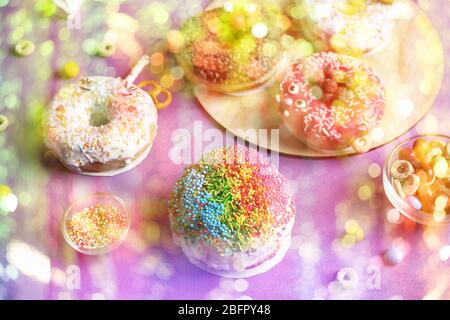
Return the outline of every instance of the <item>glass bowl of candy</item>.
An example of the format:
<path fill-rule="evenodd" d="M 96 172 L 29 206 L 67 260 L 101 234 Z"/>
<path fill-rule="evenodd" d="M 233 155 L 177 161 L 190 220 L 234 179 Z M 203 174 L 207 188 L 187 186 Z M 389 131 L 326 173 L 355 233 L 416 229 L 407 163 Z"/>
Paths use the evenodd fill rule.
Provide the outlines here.
<path fill-rule="evenodd" d="M 385 163 L 383 175 L 383 183 L 386 195 L 395 208 L 412 220 L 424 224 L 435 224 L 450 223 L 450 137 L 443 135 L 426 135 L 412 138 L 398 145 L 391 153 Z"/>
<path fill-rule="evenodd" d="M 112 250 L 121 244 L 126 238 L 130 225 L 130 217 L 127 209 L 123 201 L 117 195 L 106 193 L 94 193 L 94 194 L 83 196 L 72 205 L 67 211 L 63 220 L 62 228 L 64 238 L 73 249 L 84 254 L 93 255 L 103 254 Z"/>

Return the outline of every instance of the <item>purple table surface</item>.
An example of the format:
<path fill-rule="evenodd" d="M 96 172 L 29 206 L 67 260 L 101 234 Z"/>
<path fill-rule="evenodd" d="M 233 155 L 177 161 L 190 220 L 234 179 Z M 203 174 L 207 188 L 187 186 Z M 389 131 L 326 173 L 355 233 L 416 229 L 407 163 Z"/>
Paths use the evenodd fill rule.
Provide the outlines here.
<path fill-rule="evenodd" d="M 190 264 L 181 251 L 173 243 L 167 221 L 167 202 L 172 186 L 182 173 L 184 165 L 174 163 L 168 155 L 174 144 L 172 138 L 177 129 L 187 129 L 192 146 L 206 145 L 198 134 L 194 135 L 194 123 L 201 124 L 204 131 L 213 127 L 223 131 L 191 96 L 181 91 L 175 92 L 173 105 L 159 112 L 158 134 L 148 158 L 134 170 L 114 177 L 89 177 L 71 173 L 61 168 L 59 164 L 43 157 L 36 128 L 39 111 L 60 87 L 70 81 L 57 78 L 54 73 L 65 61 L 74 60 L 80 65 L 80 75 L 104 74 L 124 76 L 129 68 L 129 61 L 143 51 L 155 52 L 149 44 L 158 43 L 158 37 L 168 31 L 170 22 L 201 10 L 199 0 L 182 4 L 178 1 L 126 1 L 119 6 L 115 2 L 87 1 L 82 11 L 80 29 L 68 30 L 63 19 L 55 17 L 45 18 L 37 15 L 31 1 L 1 1 L 0 30 L 3 35 L 0 42 L 0 113 L 8 116 L 12 122 L 5 135 L 0 134 L 0 183 L 9 185 L 20 202 L 15 212 L 0 217 L 0 293 L 0 298 L 11 299 L 305 299 L 450 299 L 450 234 L 447 228 L 425 228 L 401 217 L 397 220 L 385 196 L 379 171 L 387 155 L 397 142 L 419 133 L 450 133 L 449 89 L 450 85 L 450 69 L 446 68 L 442 89 L 431 111 L 415 128 L 394 142 L 366 154 L 336 159 L 308 159 L 280 155 L 279 169 L 288 178 L 295 193 L 296 221 L 293 230 L 293 243 L 283 261 L 268 272 L 245 280 L 231 280 L 209 274 Z M 132 215 L 131 230 L 125 243 L 111 253 L 100 256 L 88 256 L 77 253 L 68 246 L 61 233 L 61 218 L 71 202 L 81 195 L 97 191 L 117 193 L 126 203 Z M 120 26 L 136 38 L 118 48 L 118 53 L 107 59 L 93 57 L 84 51 L 89 50 L 89 39 L 100 39 L 110 29 L 120 30 Z M 450 8 L 446 0 L 423 0 L 419 2 L 440 33 L 446 54 L 450 54 Z M 21 34 L 38 45 L 30 57 L 19 58 L 10 54 L 9 47 Z M 342 289 L 336 282 L 336 272 L 345 267 L 353 268 L 359 277 L 354 288 Z M 401 247 L 405 255 L 404 260 L 394 267 L 383 262 L 383 252 L 393 245 Z M 361 237 L 357 240 L 344 229 L 356 225 Z M 141 77 L 158 79 L 161 75 L 156 68 Z M 173 61 L 168 57 L 164 68 L 173 68 Z"/>

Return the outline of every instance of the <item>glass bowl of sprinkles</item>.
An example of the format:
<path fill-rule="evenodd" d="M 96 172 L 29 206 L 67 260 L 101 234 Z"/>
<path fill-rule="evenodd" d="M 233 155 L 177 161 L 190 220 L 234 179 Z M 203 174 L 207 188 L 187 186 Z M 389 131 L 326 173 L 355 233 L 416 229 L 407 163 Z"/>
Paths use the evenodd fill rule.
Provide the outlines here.
<path fill-rule="evenodd" d="M 445 135 L 424 135 L 415 137 L 403 142 L 396 146 L 386 160 L 383 173 L 383 184 L 386 195 L 395 208 L 407 217 L 419 223 L 426 224 L 450 224 L 450 137 Z"/>
<path fill-rule="evenodd" d="M 69 208 L 65 214 L 62 226 L 64 238 L 73 249 L 84 254 L 95 255 L 106 253 L 114 249 L 124 241 L 130 227 L 130 217 L 123 201 L 117 195 L 106 193 L 96 193 L 82 197 Z"/>

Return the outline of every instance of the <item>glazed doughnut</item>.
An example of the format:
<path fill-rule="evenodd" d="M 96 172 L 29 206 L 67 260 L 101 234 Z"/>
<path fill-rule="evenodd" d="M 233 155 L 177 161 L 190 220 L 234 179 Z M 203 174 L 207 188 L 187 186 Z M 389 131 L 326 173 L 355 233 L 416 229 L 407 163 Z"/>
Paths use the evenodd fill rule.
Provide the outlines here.
<path fill-rule="evenodd" d="M 365 151 L 370 142 L 368 136 L 371 130 L 379 124 L 382 118 L 386 102 L 384 88 L 378 76 L 367 66 L 362 62 L 352 57 L 348 56 L 322 52 L 293 62 L 280 85 L 280 94 L 278 98 L 283 120 L 292 135 L 313 149 L 325 151 L 341 150 L 351 146 L 357 151 Z"/>
<path fill-rule="evenodd" d="M 401 0 L 303 0 L 303 10 L 307 18 L 302 19 L 300 28 L 304 36 L 315 44 L 317 50 L 322 51 L 331 50 L 336 52 L 354 56 L 375 53 L 383 49 L 389 41 L 395 26 L 400 17 L 405 16 L 405 10 L 411 10 L 407 4 Z"/>
<path fill-rule="evenodd" d="M 117 170 L 130 169 L 146 156 L 150 149 L 157 130 L 157 110 L 151 97 L 143 90 L 121 79 L 106 77 L 85 77 L 76 83 L 63 87 L 56 95 L 49 109 L 47 121 L 47 128 L 48 132 L 46 142 L 48 148 L 52 150 L 67 168 L 80 173 L 111 173 Z"/>
<path fill-rule="evenodd" d="M 177 61 L 184 70 L 186 77 L 195 84 L 201 84 L 214 91 L 224 93 L 241 93 L 260 88 L 273 78 L 277 69 L 285 59 L 284 51 L 279 43 L 278 38 L 286 29 L 283 23 L 286 18 L 277 7 L 265 5 L 250 1 L 244 1 L 240 3 L 236 1 L 230 1 L 223 5 L 211 8 L 197 17 L 190 18 L 182 25 L 180 32 L 183 38 L 183 47 L 176 53 Z"/>
<path fill-rule="evenodd" d="M 183 176 L 176 184 L 171 195 L 169 209 L 170 225 L 174 239 L 192 263 L 209 272 L 227 277 L 247 277 L 266 271 L 281 261 L 290 245 L 291 239 L 291 231 L 295 218 L 295 209 L 291 192 L 286 178 L 278 172 L 277 168 L 253 150 L 242 147 L 229 147 L 215 150 L 204 156 L 202 160 L 186 168 Z"/>

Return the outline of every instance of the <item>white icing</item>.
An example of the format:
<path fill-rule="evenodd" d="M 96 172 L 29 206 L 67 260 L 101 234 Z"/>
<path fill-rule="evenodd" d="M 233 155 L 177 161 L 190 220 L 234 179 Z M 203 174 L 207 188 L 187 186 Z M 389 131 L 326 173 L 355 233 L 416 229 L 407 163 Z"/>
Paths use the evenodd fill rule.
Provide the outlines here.
<path fill-rule="evenodd" d="M 48 111 L 47 124 L 48 133 L 46 143 L 67 167 L 78 170 L 82 167 L 91 163 L 107 163 L 112 160 L 131 161 L 140 152 L 144 151 L 153 141 L 157 124 L 157 111 L 151 98 L 146 92 L 133 85 L 125 87 L 125 83 L 122 79 L 106 77 L 90 77 L 82 79 L 77 83 L 63 87 L 56 95 Z M 110 121 L 106 124 L 95 127 L 90 124 L 92 113 L 101 113 Z"/>
<path fill-rule="evenodd" d="M 396 1 L 392 4 L 385 4 L 375 1 L 369 1 L 365 10 L 352 15 L 347 15 L 342 12 L 341 8 L 348 4 L 348 0 L 303 0 L 304 8 L 307 15 L 315 29 L 317 29 L 329 36 L 336 34 L 343 36 L 345 40 L 351 48 L 357 49 L 366 52 L 374 50 L 383 45 L 391 38 L 392 32 L 396 24 L 397 19 L 401 19 L 410 18 L 411 15 L 406 13 L 411 11 L 409 5 L 402 1 Z"/>

